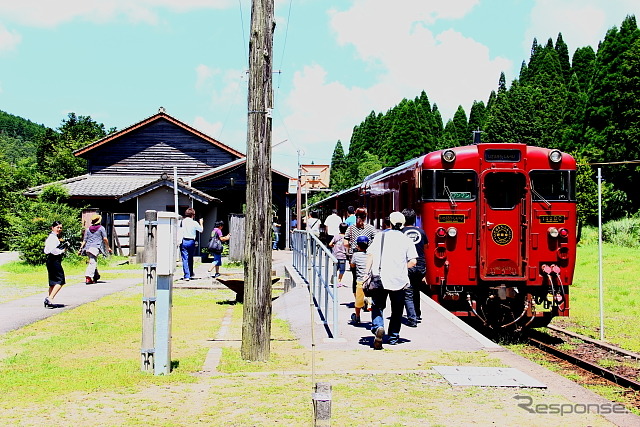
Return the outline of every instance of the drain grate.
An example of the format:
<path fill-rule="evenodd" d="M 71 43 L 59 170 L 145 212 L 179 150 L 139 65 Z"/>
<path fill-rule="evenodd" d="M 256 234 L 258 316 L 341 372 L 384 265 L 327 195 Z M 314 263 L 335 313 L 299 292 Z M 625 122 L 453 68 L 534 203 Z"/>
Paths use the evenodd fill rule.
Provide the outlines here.
<path fill-rule="evenodd" d="M 546 385 L 514 368 L 478 367 L 444 366 L 435 366 L 432 368 L 442 375 L 451 385 L 458 386 L 474 386 L 497 387 L 517 387 L 540 388 L 546 388 Z"/>

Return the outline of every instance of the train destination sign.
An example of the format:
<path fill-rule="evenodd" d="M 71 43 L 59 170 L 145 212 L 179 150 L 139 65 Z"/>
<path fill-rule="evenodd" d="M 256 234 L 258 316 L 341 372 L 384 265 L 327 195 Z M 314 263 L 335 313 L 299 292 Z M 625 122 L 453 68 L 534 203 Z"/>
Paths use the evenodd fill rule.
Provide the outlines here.
<path fill-rule="evenodd" d="M 519 150 L 507 149 L 487 149 L 485 152 L 485 161 L 490 162 L 519 162 L 521 159 L 521 153 Z"/>
<path fill-rule="evenodd" d="M 462 224 L 465 223 L 465 215 L 457 214 L 441 214 L 439 215 L 438 216 L 438 222 L 441 223 L 458 223 Z"/>
<path fill-rule="evenodd" d="M 564 224 L 565 222 L 565 216 L 563 215 L 542 215 L 539 217 L 541 225 L 542 224 Z"/>

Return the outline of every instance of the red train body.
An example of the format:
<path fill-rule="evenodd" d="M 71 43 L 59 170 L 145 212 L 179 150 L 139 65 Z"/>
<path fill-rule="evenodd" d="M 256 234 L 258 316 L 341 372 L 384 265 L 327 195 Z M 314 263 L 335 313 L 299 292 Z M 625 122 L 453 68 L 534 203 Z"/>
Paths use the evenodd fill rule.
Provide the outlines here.
<path fill-rule="evenodd" d="M 343 215 L 348 205 L 367 207 L 370 222 L 380 229 L 382 219 L 392 211 L 412 207 L 418 215 L 418 223 L 426 232 L 429 242 L 425 249 L 426 267 L 426 291 L 430 297 L 459 317 L 475 317 L 492 327 L 537 327 L 547 325 L 553 316 L 569 316 L 569 292 L 575 265 L 577 233 L 575 185 L 576 162 L 570 155 L 554 150 L 522 144 L 486 144 L 482 143 L 432 152 L 394 168 L 388 168 L 370 176 L 360 185 L 328 198 L 316 205 L 324 211 L 337 207 Z"/>

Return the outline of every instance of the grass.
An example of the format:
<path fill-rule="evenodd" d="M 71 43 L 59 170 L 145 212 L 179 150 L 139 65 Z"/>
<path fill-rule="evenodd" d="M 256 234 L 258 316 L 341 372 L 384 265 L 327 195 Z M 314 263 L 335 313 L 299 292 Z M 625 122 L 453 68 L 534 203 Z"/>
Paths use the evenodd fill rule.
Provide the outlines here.
<path fill-rule="evenodd" d="M 626 248 L 603 243 L 603 276 L 604 330 L 605 340 L 631 351 L 640 352 L 640 338 L 634 329 L 628 326 L 635 324 L 640 315 L 640 293 L 636 292 L 640 274 L 640 248 Z M 554 319 L 553 324 L 565 327 L 578 333 L 595 338 L 600 338 L 600 315 L 598 248 L 596 243 L 578 246 L 576 269 L 573 283 L 570 291 L 571 303 L 570 317 Z"/>
<path fill-rule="evenodd" d="M 153 425 L 162 426 L 205 425 L 310 425 L 312 418 L 311 394 L 312 388 L 311 353 L 295 339 L 286 323 L 274 317 L 272 324 L 271 357 L 268 362 L 246 362 L 240 356 L 242 305 L 229 303 L 235 296 L 230 290 L 174 289 L 172 320 L 172 361 L 175 367 L 169 376 L 154 376 L 140 371 L 141 305 L 141 287 L 137 286 L 0 336 L 0 425 Z M 490 424 L 495 422 L 495 413 L 499 412 L 503 424 L 572 424 L 607 425 L 594 415 L 572 414 L 559 419 L 553 415 L 531 414 L 518 407 L 513 395 L 531 396 L 537 404 L 568 403 L 566 399 L 541 390 L 517 390 L 502 388 L 452 387 L 430 368 L 437 365 L 501 366 L 501 362 L 487 352 L 371 351 L 316 351 L 315 358 L 315 382 L 329 382 L 332 386 L 332 424 L 353 426 L 371 423 L 390 425 L 441 425 Z M 14 287 L 30 277 L 40 293 L 46 278 L 44 269 L 21 270 L 21 265 L 8 265 L 0 279 L 0 289 Z M 211 347 L 222 347 L 222 358 L 218 367 L 220 373 L 209 377 L 193 376 L 200 370 Z M 369 369 L 403 370 L 403 374 L 370 374 Z M 82 275 L 83 266 L 70 266 L 66 273 Z M 574 300 L 573 310 L 579 311 Z"/>
<path fill-rule="evenodd" d="M 32 266 L 20 261 L 15 261 L 0 265 L 0 303 L 6 302 L 32 295 L 46 292 L 48 282 L 46 265 Z M 122 264 L 128 258 L 112 256 L 108 258 L 99 257 L 98 262 L 98 270 L 118 269 L 114 272 L 110 272 L 110 278 L 124 278 L 140 274 L 141 265 L 132 264 Z M 63 266 L 68 283 L 83 282 L 86 263 L 84 259 L 80 262 L 63 261 Z"/>

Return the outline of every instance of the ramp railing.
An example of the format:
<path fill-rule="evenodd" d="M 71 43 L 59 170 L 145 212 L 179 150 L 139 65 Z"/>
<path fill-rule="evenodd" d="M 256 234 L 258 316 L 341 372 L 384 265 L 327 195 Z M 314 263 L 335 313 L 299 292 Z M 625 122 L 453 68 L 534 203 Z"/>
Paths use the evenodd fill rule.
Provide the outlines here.
<path fill-rule="evenodd" d="M 328 333 L 334 338 L 338 338 L 338 308 L 339 304 L 337 288 L 337 281 L 338 261 L 327 247 L 312 233 L 301 230 L 294 230 L 291 241 L 291 245 L 293 253 L 293 266 L 308 285 L 313 297 L 315 305 Z M 329 318 L 331 318 L 332 327 L 329 327 Z"/>

